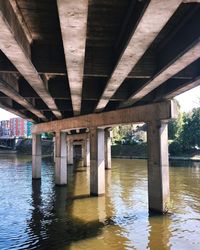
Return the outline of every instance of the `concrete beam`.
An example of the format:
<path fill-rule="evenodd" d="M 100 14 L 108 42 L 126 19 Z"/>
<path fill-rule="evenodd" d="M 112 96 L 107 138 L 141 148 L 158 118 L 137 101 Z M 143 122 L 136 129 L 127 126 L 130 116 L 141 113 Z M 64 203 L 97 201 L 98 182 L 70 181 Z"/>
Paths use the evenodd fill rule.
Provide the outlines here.
<path fill-rule="evenodd" d="M 31 43 L 33 39 L 30 31 L 25 21 L 20 9 L 16 0 L 9 0 L 10 5 L 12 6 L 13 10 L 14 11 L 21 26 L 24 31 L 24 32 L 29 43 Z"/>
<path fill-rule="evenodd" d="M 110 80 L 109 80 L 103 93 L 97 106 L 96 111 L 100 111 L 104 109 L 108 103 L 110 99 L 114 94 L 123 82 L 133 68 L 140 59 L 156 37 L 171 17 L 182 2 L 181 0 L 172 0 L 166 1 L 152 0 L 149 4 L 144 13 L 126 47 L 116 67 L 111 76 Z"/>
<path fill-rule="evenodd" d="M 183 0 L 183 3 L 200 3 L 200 0 Z"/>
<path fill-rule="evenodd" d="M 72 105 L 74 113 L 74 115 L 79 115 L 81 110 L 81 102 L 83 79 L 84 64 L 85 52 L 86 34 L 87 24 L 88 4 L 88 0 L 57 0 L 57 3 L 59 15 L 61 29 L 64 48 L 66 64 L 67 68 L 69 83 L 71 94 Z"/>
<path fill-rule="evenodd" d="M 195 44 L 186 51 L 182 55 L 171 62 L 165 69 L 160 72 L 137 91 L 126 101 L 121 104 L 120 107 L 126 107 L 131 105 L 135 103 L 141 99 L 163 83 L 182 70 L 190 64 L 199 58 L 200 44 L 200 42 L 198 42 Z"/>
<path fill-rule="evenodd" d="M 198 77 L 191 81 L 181 85 L 182 86 L 178 87 L 172 91 L 168 93 L 166 93 L 168 94 L 164 96 L 164 99 L 172 99 L 172 98 L 185 92 L 200 85 L 200 76 L 198 76 Z M 200 91 L 200 86 L 199 88 L 199 93 Z"/>
<path fill-rule="evenodd" d="M 62 116 L 56 105 L 54 100 L 49 93 L 46 88 L 43 81 L 37 71 L 30 59 L 30 45 L 26 38 L 26 37 L 12 8 L 9 1 L 0 0 L 0 25 L 1 29 L 0 36 L 0 48 L 2 51 L 13 64 L 21 74 L 27 81 L 41 98 L 52 111 L 57 118 L 61 118 Z"/>
<path fill-rule="evenodd" d="M 8 74 L 5 74 L 1 73 L 0 76 L 0 91 L 21 105 L 34 114 L 41 119 L 45 121 L 47 120 L 43 113 L 33 107 L 31 103 L 30 103 L 16 91 L 13 87 L 8 84 L 8 82 L 12 81 L 15 82 L 16 80 L 14 76 L 9 76 L 8 78 Z"/>
<path fill-rule="evenodd" d="M 79 128 L 100 127 L 105 127 L 114 126 L 119 124 L 136 123 L 145 122 L 149 122 L 153 120 L 163 120 L 170 119 L 177 116 L 177 108 L 176 104 L 172 101 L 163 102 L 152 104 L 130 108 L 113 111 L 106 112 L 97 114 L 92 114 L 76 117 L 55 121 L 34 125 L 32 129 L 33 133 L 40 133 L 47 132 L 62 131 Z"/>
<path fill-rule="evenodd" d="M 16 110 L 15 110 L 11 107 L 6 104 L 0 103 L 0 108 L 1 108 L 20 117 L 24 119 L 33 123 L 35 123 L 35 121 L 34 120 L 29 118 L 22 113 Z"/>

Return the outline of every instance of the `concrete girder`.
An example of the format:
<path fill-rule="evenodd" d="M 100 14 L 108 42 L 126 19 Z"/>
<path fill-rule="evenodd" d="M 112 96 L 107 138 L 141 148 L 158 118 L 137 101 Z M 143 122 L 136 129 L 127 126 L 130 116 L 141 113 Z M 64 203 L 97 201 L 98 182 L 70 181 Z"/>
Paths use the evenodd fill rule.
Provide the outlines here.
<path fill-rule="evenodd" d="M 200 0 L 183 0 L 183 3 L 200 3 Z"/>
<path fill-rule="evenodd" d="M 71 94 L 72 105 L 74 113 L 74 115 L 79 115 L 81 110 L 81 102 L 83 79 L 84 64 L 85 52 L 86 34 L 87 24 L 88 4 L 88 0 L 78 0 L 80 1 L 74 0 L 73 1 L 67 0 L 57 0 L 57 4 L 58 8 L 60 23 L 64 49 L 66 63 L 68 75 L 69 83 Z"/>
<path fill-rule="evenodd" d="M 27 81 L 41 98 L 51 110 L 57 118 L 61 118 L 62 116 L 56 105 L 54 100 L 48 92 L 42 79 L 38 73 L 35 67 L 32 63 L 30 59 L 30 45 L 26 38 L 26 37 L 13 10 L 8 1 L 0 0 L 0 25 L 1 29 L 0 38 L 0 48 L 2 51 L 13 64 L 21 74 Z"/>
<path fill-rule="evenodd" d="M 60 120 L 48 122 L 40 124 L 34 125 L 32 129 L 32 133 L 38 133 L 60 131 L 64 131 L 72 129 L 80 128 L 101 127 L 107 127 L 114 126 L 120 124 L 147 122 L 154 120 L 165 120 L 173 118 L 177 116 L 177 108 L 176 104 L 172 101 L 163 102 L 152 104 L 124 109 L 96 114 L 92 114 Z"/>
<path fill-rule="evenodd" d="M 30 43 L 31 43 L 33 39 L 30 31 L 24 19 L 20 9 L 19 8 L 18 4 L 16 0 L 9 0 L 10 5 L 12 6 L 13 10 L 15 13 L 18 19 L 20 24 L 23 29 L 27 39 L 29 42 Z"/>
<path fill-rule="evenodd" d="M 119 61 L 109 80 L 97 106 L 96 111 L 100 111 L 104 109 L 108 103 L 110 99 L 114 94 L 128 75 L 132 69 L 141 58 L 144 54 L 150 45 L 165 25 L 174 13 L 181 3 L 181 0 L 172 0 L 166 1 L 152 0 L 149 4 L 140 21 L 137 26 L 135 31 L 132 36 Z"/>
<path fill-rule="evenodd" d="M 174 60 L 163 70 L 157 74 L 154 78 L 149 81 L 136 92 L 126 101 L 121 104 L 120 107 L 126 107 L 131 105 L 135 103 L 151 92 L 153 90 L 160 86 L 160 85 L 185 68 L 190 64 L 199 58 L 200 44 L 199 40 L 198 42 L 191 47 L 183 54 L 175 60 Z"/>
<path fill-rule="evenodd" d="M 200 85 L 200 76 L 197 77 L 191 81 L 188 82 L 184 84 L 179 87 L 178 87 L 172 91 L 168 93 L 164 96 L 164 99 L 170 99 L 187 91 Z"/>
<path fill-rule="evenodd" d="M 47 120 L 43 114 L 43 113 L 33 107 L 34 106 L 30 103 L 16 91 L 13 87 L 9 85 L 7 80 L 11 81 L 9 80 L 15 81 L 15 78 L 11 76 L 10 75 L 8 80 L 7 76 L 9 75 L 5 74 L 0 74 L 0 91 L 9 97 L 13 100 L 21 105 L 34 114 L 41 119 L 45 121 Z"/>

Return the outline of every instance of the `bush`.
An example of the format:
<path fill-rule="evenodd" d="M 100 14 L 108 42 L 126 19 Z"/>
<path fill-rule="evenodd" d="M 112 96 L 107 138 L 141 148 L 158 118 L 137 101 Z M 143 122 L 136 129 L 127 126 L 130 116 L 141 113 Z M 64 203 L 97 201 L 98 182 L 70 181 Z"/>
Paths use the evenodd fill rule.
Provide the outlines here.
<path fill-rule="evenodd" d="M 173 155 L 177 155 L 177 154 L 182 152 L 183 151 L 181 143 L 178 141 L 177 140 L 173 141 L 171 144 L 170 142 L 169 149 L 169 153 Z"/>

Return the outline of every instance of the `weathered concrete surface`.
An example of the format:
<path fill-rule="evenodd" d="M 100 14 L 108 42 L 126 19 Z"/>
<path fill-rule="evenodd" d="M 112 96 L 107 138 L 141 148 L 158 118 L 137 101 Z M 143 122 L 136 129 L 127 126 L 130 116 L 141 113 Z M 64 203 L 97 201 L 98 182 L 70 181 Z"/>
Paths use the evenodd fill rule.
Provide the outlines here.
<path fill-rule="evenodd" d="M 135 30 L 117 65 L 110 79 L 107 84 L 107 85 L 97 106 L 96 111 L 102 110 L 108 104 L 109 100 L 113 95 L 128 75 L 132 69 L 143 55 L 147 49 L 167 22 L 176 10 L 182 1 L 180 0 L 167 0 L 169 1 L 152 0 L 149 4 Z"/>
<path fill-rule="evenodd" d="M 41 139 L 40 135 L 34 134 L 32 134 L 32 178 L 35 179 L 40 179 L 41 177 Z"/>
<path fill-rule="evenodd" d="M 58 121 L 54 121 L 41 124 L 34 125 L 32 129 L 32 133 L 38 133 L 58 131 L 62 131 L 79 128 L 98 127 L 106 127 L 113 126 L 118 124 L 135 123 L 145 122 L 149 122 L 153 120 L 166 120 L 177 116 L 177 107 L 175 103 L 171 101 L 164 102 L 147 105 L 130 108 L 113 111 L 97 114 L 93 114 L 76 117 L 65 119 Z"/>
<path fill-rule="evenodd" d="M 72 103 L 74 115 L 80 114 L 81 108 L 82 87 L 83 83 L 84 60 L 85 56 L 86 31 L 87 27 L 88 2 L 89 0 L 57 0 L 57 3 L 59 14 L 60 23 L 64 48 L 65 57 L 68 75 Z"/>
<path fill-rule="evenodd" d="M 35 120 L 31 119 L 24 114 L 20 112 L 17 110 L 15 110 L 11 107 L 6 104 L 0 103 L 0 107 L 5 110 L 18 116 L 31 122 L 34 123 L 34 121 Z"/>
<path fill-rule="evenodd" d="M 87 139 L 86 140 L 86 167 L 89 167 L 90 165 L 90 142 L 89 138 Z"/>
<path fill-rule="evenodd" d="M 104 129 L 92 128 L 90 130 L 90 194 L 93 195 L 103 195 L 105 192 L 105 159 L 104 138 Z"/>
<path fill-rule="evenodd" d="M 67 183 L 67 148 L 66 137 L 66 133 L 61 132 L 57 132 L 55 138 L 56 151 L 55 164 L 55 184 L 58 185 L 66 185 Z"/>
<path fill-rule="evenodd" d="M 73 156 L 73 141 L 69 139 L 67 139 L 67 151 L 68 149 L 67 154 L 67 164 L 73 165 L 74 161 Z"/>
<path fill-rule="evenodd" d="M 168 127 L 167 123 L 160 121 L 155 121 L 148 124 L 148 130 L 147 134 L 148 142 L 148 191 L 149 211 L 165 213 L 168 212 L 170 203 L 169 177 L 169 171 L 168 148 Z"/>
<path fill-rule="evenodd" d="M 159 73 L 152 79 L 143 86 L 131 96 L 128 100 L 121 104 L 121 107 L 124 107 L 129 106 L 135 103 L 141 99 L 164 82 L 171 78 L 171 77 L 179 72 L 196 60 L 199 58 L 200 45 L 200 41 L 198 43 L 191 47 L 189 47 L 188 51 L 187 51 L 174 61 L 170 64 L 163 70 Z M 188 88 L 192 86 L 188 86 L 187 90 Z"/>
<path fill-rule="evenodd" d="M 175 89 L 166 95 L 165 98 L 168 99 L 174 98 L 174 97 L 183 93 L 191 89 L 200 85 L 200 77 L 196 77 L 198 78 L 193 79 L 195 80 L 189 81 L 185 84 L 180 86 L 180 87 Z"/>
<path fill-rule="evenodd" d="M 33 107 L 34 106 L 30 103 L 24 98 L 20 95 L 14 87 L 9 85 L 8 83 L 10 82 L 11 83 L 16 82 L 16 78 L 11 75 L 5 74 L 6 73 L 1 73 L 0 76 L 0 91 L 11 98 L 13 100 L 14 100 L 21 105 L 34 114 L 38 117 L 45 121 L 47 120 L 43 114 L 43 113 Z M 18 83 L 15 84 L 18 85 Z"/>
<path fill-rule="evenodd" d="M 27 81 L 41 98 L 58 118 L 61 118 L 61 114 L 56 105 L 53 99 L 47 90 L 43 81 L 30 59 L 30 45 L 16 17 L 14 12 L 11 7 L 9 1 L 0 0 L 0 24 L 1 28 L 0 39 L 0 48 L 21 74 Z"/>
<path fill-rule="evenodd" d="M 105 169 L 111 169 L 111 136 L 110 132 L 111 133 L 110 129 L 105 129 L 105 142 L 104 140 L 105 146 L 104 145 L 105 149 Z"/>

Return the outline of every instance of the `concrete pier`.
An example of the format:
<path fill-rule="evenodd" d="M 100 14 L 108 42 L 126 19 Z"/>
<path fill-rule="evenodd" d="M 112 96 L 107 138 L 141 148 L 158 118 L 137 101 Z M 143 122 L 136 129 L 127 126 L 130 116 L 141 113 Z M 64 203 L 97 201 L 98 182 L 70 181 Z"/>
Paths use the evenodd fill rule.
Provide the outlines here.
<path fill-rule="evenodd" d="M 154 212 L 166 213 L 169 209 L 170 196 L 169 185 L 169 172 L 168 149 L 168 126 L 166 122 L 162 121 L 153 121 L 148 124 L 148 182 L 148 193 L 149 207 L 149 211 Z"/>
<path fill-rule="evenodd" d="M 88 137 L 85 142 L 86 144 L 86 167 L 89 167 L 90 165 L 90 141 Z"/>
<path fill-rule="evenodd" d="M 53 158 L 55 164 L 56 155 L 56 151 L 55 140 L 55 135 L 53 138 Z"/>
<path fill-rule="evenodd" d="M 111 133 L 110 129 L 105 129 L 105 169 L 111 169 L 111 137 L 110 133 Z"/>
<path fill-rule="evenodd" d="M 72 165 L 73 165 L 73 141 L 69 139 L 68 141 L 67 139 L 67 164 Z"/>
<path fill-rule="evenodd" d="M 56 155 L 55 174 L 55 184 L 58 185 L 66 185 L 67 183 L 67 148 L 66 137 L 66 133 L 62 132 L 56 132 L 56 138 L 55 142 L 56 146 Z"/>
<path fill-rule="evenodd" d="M 98 195 L 96 196 L 103 195 L 105 192 L 105 161 L 104 140 L 104 129 L 96 128 L 90 128 L 90 194 L 93 195 Z"/>
<path fill-rule="evenodd" d="M 40 134 L 32 134 L 32 178 L 35 179 L 40 179 L 41 177 L 41 139 Z"/>
<path fill-rule="evenodd" d="M 171 118 L 177 117 L 177 106 L 172 102 L 158 103 L 120 110 L 103 113 L 82 116 L 78 116 L 73 118 L 38 124 L 33 127 L 33 134 L 40 134 L 46 132 L 53 131 L 57 134 L 55 139 L 56 151 L 55 181 L 57 185 L 67 185 L 67 162 L 72 164 L 73 156 L 73 145 L 82 145 L 82 158 L 85 166 L 91 166 L 87 169 L 90 171 L 90 194 L 96 196 L 105 195 L 105 169 L 111 169 L 111 158 L 110 143 L 111 145 L 110 129 L 117 124 L 139 123 L 143 122 L 148 124 L 148 185 L 149 211 L 161 213 L 166 213 L 169 209 L 169 175 L 168 152 L 168 146 L 167 121 Z M 41 154 L 39 151 L 39 136 L 34 135 L 33 159 L 41 159 Z M 35 167 L 42 164 L 33 163 L 33 176 L 40 177 L 40 169 Z M 77 128 L 75 133 L 67 132 L 74 129 Z M 68 155 L 72 158 L 67 161 Z M 66 133 L 68 133 L 66 141 Z M 38 171 L 36 175 L 36 170 Z"/>
<path fill-rule="evenodd" d="M 81 150 L 82 164 L 83 167 L 86 167 L 86 143 L 84 139 L 81 143 Z"/>

